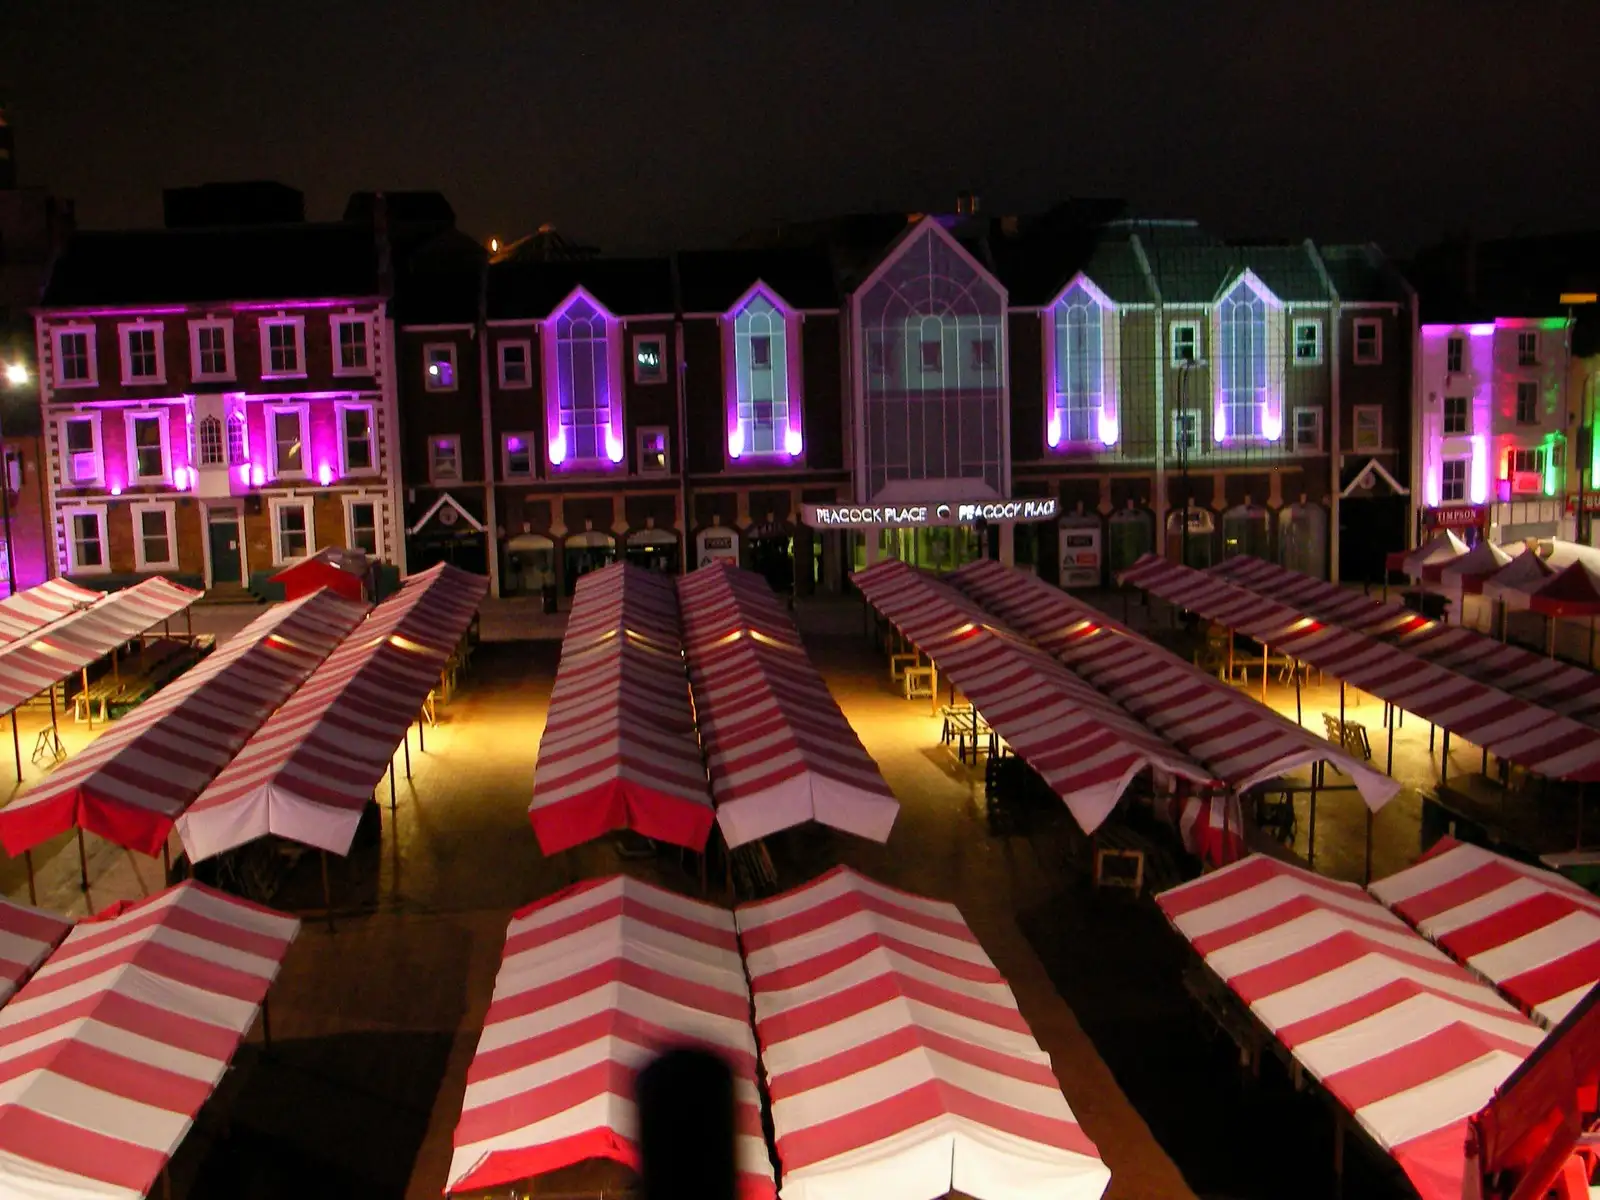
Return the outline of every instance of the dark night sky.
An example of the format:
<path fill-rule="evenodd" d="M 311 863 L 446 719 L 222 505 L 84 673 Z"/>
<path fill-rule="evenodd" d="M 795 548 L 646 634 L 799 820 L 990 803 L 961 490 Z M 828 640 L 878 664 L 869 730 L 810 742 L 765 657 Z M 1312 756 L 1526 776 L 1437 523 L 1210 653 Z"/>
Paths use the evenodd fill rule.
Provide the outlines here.
<path fill-rule="evenodd" d="M 948 208 L 958 188 L 978 189 L 989 212 L 1027 210 L 1066 195 L 1125 195 L 1151 215 L 1193 215 L 1223 234 L 1377 238 L 1395 250 L 1467 226 L 1483 236 L 1599 225 L 1600 165 L 1600 0 L 1265 0 L 991 3 L 750 3 L 714 7 L 689 0 L 489 3 L 476 0 L 199 0 L 0 0 L 0 87 L 11 103 L 24 179 L 76 198 L 85 227 L 158 223 L 161 186 L 217 179 L 276 178 L 305 189 L 312 217 L 335 217 L 352 189 L 440 188 L 452 199 L 464 228 L 481 236 L 525 233 L 543 221 L 611 250 L 716 243 L 754 225 L 867 207 Z"/>

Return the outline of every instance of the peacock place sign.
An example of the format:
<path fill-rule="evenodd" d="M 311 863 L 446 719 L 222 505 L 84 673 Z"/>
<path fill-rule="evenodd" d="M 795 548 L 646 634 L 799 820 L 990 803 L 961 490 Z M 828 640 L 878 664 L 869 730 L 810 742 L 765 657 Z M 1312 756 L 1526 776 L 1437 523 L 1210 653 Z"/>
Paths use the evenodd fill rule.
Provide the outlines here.
<path fill-rule="evenodd" d="M 959 501 L 894 505 L 803 504 L 799 512 L 803 523 L 813 528 L 860 529 L 973 525 L 980 523 L 999 525 L 1053 520 L 1059 516 L 1060 506 L 1057 497 L 985 501 Z"/>

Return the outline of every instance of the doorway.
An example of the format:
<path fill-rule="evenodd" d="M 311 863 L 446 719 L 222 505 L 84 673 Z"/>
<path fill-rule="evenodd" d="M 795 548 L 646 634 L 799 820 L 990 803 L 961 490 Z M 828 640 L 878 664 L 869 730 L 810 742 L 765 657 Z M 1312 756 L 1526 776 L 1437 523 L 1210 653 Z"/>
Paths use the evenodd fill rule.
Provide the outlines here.
<path fill-rule="evenodd" d="M 208 536 L 211 571 L 211 586 L 242 584 L 244 576 L 242 530 L 238 508 L 229 507 L 213 509 L 208 512 Z"/>

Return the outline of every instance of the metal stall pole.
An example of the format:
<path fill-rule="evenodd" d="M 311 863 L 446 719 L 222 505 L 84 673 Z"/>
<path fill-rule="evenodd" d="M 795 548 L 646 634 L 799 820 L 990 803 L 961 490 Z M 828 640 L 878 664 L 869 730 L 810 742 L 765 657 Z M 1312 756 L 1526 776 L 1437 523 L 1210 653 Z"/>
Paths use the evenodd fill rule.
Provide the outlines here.
<path fill-rule="evenodd" d="M 391 796 L 391 812 L 395 812 L 397 804 L 393 755 L 389 762 L 388 772 L 389 784 Z"/>
<path fill-rule="evenodd" d="M 1387 708 L 1386 719 L 1387 736 L 1386 741 L 1386 773 L 1392 777 L 1393 757 L 1393 744 L 1395 729 L 1395 710 L 1392 704 Z"/>
<path fill-rule="evenodd" d="M 23 771 L 20 756 L 20 739 L 18 725 L 17 710 L 13 708 L 10 714 L 10 719 L 14 750 L 16 777 L 18 783 L 23 782 Z"/>
<path fill-rule="evenodd" d="M 31 848 L 24 851 L 24 855 L 27 872 L 30 904 L 37 907 L 37 900 L 34 869 Z M 1581 839 L 1581 827 L 1580 829 L 1580 841 Z"/>
<path fill-rule="evenodd" d="M 1366 811 L 1366 828 L 1364 874 L 1363 886 L 1371 884 L 1372 874 L 1372 863 L 1374 824 L 1374 813 L 1369 806 Z"/>
<path fill-rule="evenodd" d="M 86 894 L 89 890 L 89 884 L 87 872 L 86 851 L 84 833 L 81 825 L 77 830 L 77 844 L 81 875 L 82 889 Z"/>
<path fill-rule="evenodd" d="M 1441 765 L 1440 769 L 1441 773 L 1440 778 L 1441 784 L 1448 779 L 1448 758 L 1450 739 L 1450 730 L 1446 727 L 1443 732 L 1442 743 Z"/>
<path fill-rule="evenodd" d="M 1268 661 L 1268 646 L 1263 642 L 1262 655 L 1262 665 L 1263 673 L 1261 685 L 1261 701 L 1264 706 L 1267 702 L 1267 687 Z"/>
<path fill-rule="evenodd" d="M 87 716 L 89 728 L 92 732 L 94 727 L 93 706 L 88 695 L 89 686 L 87 670 L 86 666 L 81 669 L 81 687 L 84 698 L 84 705 Z"/>
<path fill-rule="evenodd" d="M 419 742 L 419 752 L 426 753 L 425 740 L 425 708 L 419 715 L 417 723 Z"/>
<path fill-rule="evenodd" d="M 1317 799 L 1319 787 L 1326 763 L 1320 760 L 1312 764 L 1308 819 L 1308 839 L 1307 862 L 1314 867 L 1315 857 L 1315 838 Z"/>
<path fill-rule="evenodd" d="M 1296 718 L 1297 724 L 1303 724 L 1302 701 L 1302 691 L 1300 661 L 1295 659 L 1293 666 L 1296 706 Z"/>
<path fill-rule="evenodd" d="M 404 750 L 405 772 L 408 781 L 412 779 L 411 763 L 409 745 L 409 728 L 403 733 L 402 743 Z"/>

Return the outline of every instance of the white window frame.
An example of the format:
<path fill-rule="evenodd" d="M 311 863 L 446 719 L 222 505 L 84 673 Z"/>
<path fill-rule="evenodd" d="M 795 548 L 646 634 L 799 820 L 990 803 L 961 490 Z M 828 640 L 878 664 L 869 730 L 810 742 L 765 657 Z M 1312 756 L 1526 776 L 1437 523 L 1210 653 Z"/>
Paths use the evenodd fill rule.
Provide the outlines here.
<path fill-rule="evenodd" d="M 337 377 L 369 377 L 375 374 L 375 323 L 369 314 L 342 313 L 330 315 L 331 358 L 332 376 Z M 341 336 L 341 329 L 345 326 L 357 326 L 363 329 L 366 363 L 359 367 L 348 366 L 343 362 Z"/>
<path fill-rule="evenodd" d="M 1087 277 L 1079 275 L 1065 288 L 1046 312 L 1044 323 L 1046 387 L 1046 448 L 1051 452 L 1108 450 L 1121 441 L 1120 428 L 1117 439 L 1106 446 L 1099 431 L 1106 412 L 1120 415 L 1120 314 L 1111 299 Z M 1094 331 L 1094 344 L 1083 363 L 1088 373 L 1074 380 L 1078 363 L 1070 348 L 1073 312 L 1085 314 L 1081 329 Z M 1055 446 L 1050 445 L 1047 433 L 1053 423 L 1059 435 Z M 1074 436 L 1074 425 L 1081 426 L 1080 436 Z M 1077 382 L 1085 384 L 1081 390 L 1073 385 Z"/>
<path fill-rule="evenodd" d="M 1172 455 L 1175 463 L 1179 456 L 1179 445 L 1182 434 L 1182 427 L 1186 419 L 1193 425 L 1192 442 L 1186 456 L 1191 461 L 1198 457 L 1204 457 L 1207 449 L 1206 445 L 1203 410 L 1196 408 L 1171 411 L 1172 433 Z"/>
<path fill-rule="evenodd" d="M 305 320 L 303 316 L 262 317 L 259 322 L 259 337 L 261 357 L 261 379 L 305 378 L 307 374 L 305 347 Z M 296 353 L 296 369 L 286 371 L 274 370 L 271 363 L 270 330 L 279 327 L 293 327 Z"/>
<path fill-rule="evenodd" d="M 379 474 L 379 442 L 376 418 L 376 406 L 366 402 L 345 401 L 335 403 L 340 476 L 345 477 L 373 476 Z M 365 467 L 352 467 L 347 453 L 349 442 L 345 426 L 346 414 L 352 411 L 361 411 L 367 413 L 368 425 L 368 455 L 369 465 Z"/>
<path fill-rule="evenodd" d="M 537 435 L 532 431 L 515 430 L 502 433 L 500 441 L 501 459 L 501 478 L 505 480 L 526 480 L 535 478 L 537 474 Z M 508 443 L 511 438 L 521 439 L 528 458 L 528 468 L 526 472 L 512 472 L 510 465 L 511 450 Z M 432 459 L 432 452 L 430 447 L 430 467 Z"/>
<path fill-rule="evenodd" d="M 188 326 L 191 362 L 191 378 L 197 382 L 216 381 L 228 381 L 235 378 L 235 357 L 233 320 L 224 318 L 213 318 L 190 321 Z M 200 342 L 201 330 L 220 330 L 223 335 L 223 350 L 225 362 L 225 370 L 221 372 L 208 372 L 202 369 L 203 358 Z"/>
<path fill-rule="evenodd" d="M 124 409 L 124 427 L 128 482 L 131 487 L 154 483 L 171 483 L 171 456 L 170 452 L 169 415 L 163 407 Z M 138 468 L 138 459 L 135 432 L 139 420 L 156 420 L 160 437 L 161 471 L 158 475 L 140 475 Z"/>
<path fill-rule="evenodd" d="M 1471 467 L 1469 458 L 1463 457 L 1450 457 L 1442 461 L 1440 471 L 1440 500 L 1442 504 L 1465 503 L 1469 495 Z M 1454 464 L 1460 464 L 1462 471 L 1460 496 L 1453 496 L 1446 494 L 1450 484 L 1446 476 L 1446 468 Z"/>
<path fill-rule="evenodd" d="M 345 544 L 347 548 L 355 548 L 353 516 L 353 508 L 357 505 L 370 505 L 373 510 L 374 548 L 373 557 L 382 560 L 386 554 L 384 534 L 385 515 L 383 498 L 367 494 L 347 494 L 343 497 L 344 515 Z"/>
<path fill-rule="evenodd" d="M 107 509 L 105 505 L 73 505 L 62 509 L 64 541 L 68 564 L 68 575 L 102 575 L 111 573 L 110 548 L 107 533 Z M 76 540 L 74 534 L 74 519 L 79 516 L 91 516 L 96 519 L 98 528 L 98 540 L 101 552 L 101 561 L 99 565 L 84 566 L 77 561 Z"/>
<path fill-rule="evenodd" d="M 106 475 L 103 452 L 101 413 L 80 413 L 65 414 L 60 420 L 58 436 L 60 468 L 63 487 L 76 488 L 99 486 L 104 484 Z M 73 453 L 70 449 L 67 434 L 67 426 L 73 421 L 85 421 L 89 423 L 92 431 L 92 453 L 95 464 L 95 475 L 79 480 L 72 469 Z"/>
<path fill-rule="evenodd" d="M 269 500 L 270 530 L 274 565 L 283 566 L 303 561 L 317 552 L 314 519 L 314 504 L 310 497 L 274 497 Z M 305 555 L 286 560 L 282 552 L 280 513 L 288 508 L 299 508 L 305 513 L 306 547 Z"/>
<path fill-rule="evenodd" d="M 1520 329 L 1516 331 L 1516 365 L 1520 368 L 1539 366 L 1540 339 L 1538 331 L 1534 330 Z M 1524 357 L 1523 347 L 1525 338 L 1531 347 L 1528 357 Z"/>
<path fill-rule="evenodd" d="M 1383 322 L 1377 318 L 1355 318 L 1353 322 L 1352 345 L 1352 362 L 1358 365 L 1380 365 L 1383 361 Z M 1364 331 L 1372 335 L 1370 353 L 1362 353 L 1362 337 Z"/>
<path fill-rule="evenodd" d="M 497 377 L 500 388 L 507 390 L 530 390 L 534 385 L 532 370 L 532 341 L 527 339 L 510 339 L 500 341 L 497 346 Z M 506 350 L 520 347 L 523 357 L 523 378 L 520 382 L 508 380 L 506 367 L 507 361 Z"/>
<path fill-rule="evenodd" d="M 1472 424 L 1472 412 L 1471 397 L 1466 395 L 1447 395 L 1441 401 L 1441 423 L 1442 437 L 1470 436 Z M 1451 429 L 1451 400 L 1461 401 L 1460 407 L 1463 417 L 1462 427 L 1458 429 Z"/>
<path fill-rule="evenodd" d="M 1303 367 L 1318 366 L 1324 362 L 1323 322 L 1318 318 L 1308 318 L 1299 317 L 1291 319 L 1291 361 L 1293 365 Z M 1300 357 L 1300 334 L 1302 330 L 1313 330 L 1314 355 L 1308 357 Z"/>
<path fill-rule="evenodd" d="M 126 386 L 162 385 L 166 382 L 164 327 L 160 322 L 140 320 L 117 325 L 121 367 L 121 383 Z M 154 337 L 155 374 L 135 376 L 132 371 L 132 348 L 130 342 L 131 336 L 135 333 L 150 332 Z"/>
<path fill-rule="evenodd" d="M 297 480 L 311 477 L 313 465 L 310 461 L 311 449 L 309 442 L 310 424 L 309 405 L 304 403 L 290 404 L 277 403 L 264 405 L 266 444 L 271 478 Z M 300 469 L 287 471 L 281 469 L 278 460 L 278 443 L 276 433 L 276 417 L 280 414 L 292 414 L 297 416 L 300 424 L 301 462 Z"/>
<path fill-rule="evenodd" d="M 443 435 L 430 435 L 427 440 L 428 458 L 428 477 L 430 484 L 458 484 L 464 482 L 464 472 L 461 454 L 461 437 L 452 433 Z M 454 445 L 456 469 L 453 476 L 445 477 L 439 475 L 436 470 L 437 462 L 436 448 L 445 441 Z"/>
<path fill-rule="evenodd" d="M 654 386 L 666 383 L 669 378 L 666 335 L 660 333 L 636 334 L 631 341 L 631 369 L 633 381 L 638 386 Z M 643 373 L 639 359 L 639 352 L 642 347 L 652 343 L 657 346 L 659 365 L 656 374 L 647 376 Z"/>
<path fill-rule="evenodd" d="M 1352 409 L 1351 444 L 1352 451 L 1358 453 L 1379 453 L 1384 447 L 1384 436 L 1383 405 L 1354 405 Z M 1376 420 L 1378 436 L 1376 442 L 1363 439 L 1361 426 L 1363 415 L 1373 415 Z"/>
<path fill-rule="evenodd" d="M 667 426 L 653 425 L 636 428 L 635 457 L 635 474 L 647 476 L 664 476 L 671 475 L 673 471 L 672 450 L 670 432 Z M 663 469 L 646 468 L 645 438 L 652 435 L 660 435 L 663 439 L 665 464 Z"/>
<path fill-rule="evenodd" d="M 1466 338 L 1458 333 L 1446 336 L 1445 349 L 1445 370 L 1447 375 L 1464 372 L 1466 368 Z M 1456 365 L 1451 367 L 1452 350 L 1459 351 L 1454 357 Z"/>
<path fill-rule="evenodd" d="M 1169 326 L 1169 365 L 1174 368 L 1182 368 L 1187 364 L 1194 366 L 1204 365 L 1201 337 L 1201 322 L 1190 320 L 1172 321 Z M 1194 359 L 1180 358 L 1178 354 L 1178 341 L 1177 334 L 1179 330 L 1189 330 L 1193 336 Z"/>
<path fill-rule="evenodd" d="M 176 570 L 178 566 L 178 551 L 176 540 L 175 504 L 169 501 L 163 502 L 141 502 L 130 505 L 133 534 L 135 566 L 138 572 Z M 144 541 L 143 518 L 146 513 L 158 513 L 165 518 L 168 555 L 164 560 L 152 560 L 147 557 Z"/>
<path fill-rule="evenodd" d="M 1536 426 L 1542 423 L 1540 388 L 1537 381 L 1519 380 L 1514 383 L 1515 392 L 1514 413 L 1514 423 L 1520 426 Z M 1522 412 L 1522 398 L 1525 393 L 1532 395 L 1532 413 L 1530 419 L 1524 419 Z"/>
<path fill-rule="evenodd" d="M 422 349 L 423 380 L 425 392 L 455 392 L 458 388 L 458 379 L 459 365 L 457 359 L 457 348 L 454 342 L 435 342 L 424 344 Z M 450 379 L 448 384 L 437 383 L 430 369 L 432 362 L 432 354 L 437 351 L 443 351 L 447 354 L 450 367 Z"/>
<path fill-rule="evenodd" d="M 92 323 L 81 322 L 51 327 L 53 359 L 53 374 L 56 389 L 98 387 L 98 374 L 96 328 Z M 62 341 L 67 335 L 85 335 L 88 373 L 85 379 L 67 380 L 63 373 Z"/>
<path fill-rule="evenodd" d="M 1298 406 L 1291 409 L 1291 420 L 1292 451 L 1298 453 L 1320 453 L 1323 449 L 1324 414 L 1320 407 L 1312 406 Z M 1300 433 L 1300 421 L 1303 413 L 1314 418 L 1312 436 L 1309 444 L 1303 444 Z"/>

